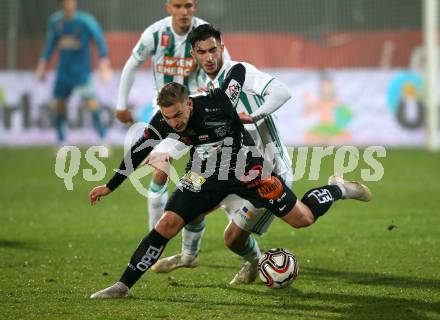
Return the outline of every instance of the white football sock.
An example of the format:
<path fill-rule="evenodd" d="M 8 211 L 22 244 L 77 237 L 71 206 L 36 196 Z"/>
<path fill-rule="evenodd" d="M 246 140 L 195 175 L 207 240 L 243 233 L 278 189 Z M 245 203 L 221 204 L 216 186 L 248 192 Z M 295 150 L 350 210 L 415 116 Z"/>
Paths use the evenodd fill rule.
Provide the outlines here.
<path fill-rule="evenodd" d="M 164 212 L 165 206 L 168 200 L 168 196 L 167 183 L 165 185 L 161 186 L 151 181 L 150 187 L 148 193 L 148 210 L 149 230 L 151 231 L 155 225 L 161 217 Z"/>
<path fill-rule="evenodd" d="M 191 225 L 189 224 L 185 226 L 182 232 L 182 260 L 185 262 L 190 261 L 194 259 L 198 256 L 200 250 L 201 244 L 201 240 L 203 236 L 205 229 L 205 222 L 203 219 L 199 224 L 195 224 Z"/>

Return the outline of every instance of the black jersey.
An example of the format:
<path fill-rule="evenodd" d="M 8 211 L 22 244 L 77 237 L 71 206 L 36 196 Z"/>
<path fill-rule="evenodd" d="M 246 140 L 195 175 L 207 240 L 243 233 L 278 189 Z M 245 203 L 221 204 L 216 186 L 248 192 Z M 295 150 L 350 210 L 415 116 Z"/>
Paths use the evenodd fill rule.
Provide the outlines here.
<path fill-rule="evenodd" d="M 254 142 L 242 124 L 235 109 L 244 83 L 246 71 L 242 64 L 236 64 L 230 71 L 221 87 L 211 91 L 206 95 L 191 97 L 193 101 L 193 110 L 188 123 L 187 128 L 184 132 L 177 133 L 166 122 L 160 112 L 156 113 L 146 129 L 142 138 L 132 147 L 130 152 L 121 163 L 120 170 L 114 176 L 107 185 L 113 191 L 149 154 L 153 149 L 155 144 L 159 143 L 161 139 L 170 138 L 177 139 L 187 145 L 191 146 L 190 157 L 187 167 L 187 171 L 191 171 L 208 178 L 214 178 L 226 180 L 232 175 L 239 176 L 256 163 L 262 163 L 263 159 L 257 150 Z"/>

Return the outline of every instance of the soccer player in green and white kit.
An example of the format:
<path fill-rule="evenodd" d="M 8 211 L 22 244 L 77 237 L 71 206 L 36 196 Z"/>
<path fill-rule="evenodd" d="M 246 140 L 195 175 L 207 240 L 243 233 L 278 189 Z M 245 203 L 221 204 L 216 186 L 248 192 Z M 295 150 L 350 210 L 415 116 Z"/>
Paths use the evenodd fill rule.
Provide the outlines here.
<path fill-rule="evenodd" d="M 276 123 L 275 117 L 271 114 L 284 104 L 291 96 L 289 89 L 282 83 L 270 75 L 259 70 L 249 63 L 240 62 L 246 68 L 246 76 L 243 88 L 236 109 L 248 124 L 244 126 L 252 137 L 261 153 L 265 155 L 266 160 L 272 161 L 275 173 L 281 177 L 289 186 L 292 180 L 292 163 L 286 148 L 281 141 Z M 250 234 L 254 233 L 260 235 L 265 233 L 274 218 L 273 213 L 264 208 L 257 208 L 248 201 L 233 194 L 227 196 L 221 203 L 222 207 L 227 211 L 230 222 L 225 231 L 225 243 L 233 251 L 245 259 L 245 264 L 238 274 L 232 279 L 231 284 L 243 284 L 253 282 L 257 275 L 257 263 L 261 254 L 256 241 Z M 224 47 L 221 41 L 221 33 L 210 25 L 201 25 L 192 31 L 189 37 L 193 50 L 193 56 L 201 66 L 208 77 L 207 87 L 216 88 L 221 86 L 229 70 L 238 63 L 230 60 L 224 61 L 222 57 Z M 151 269 L 162 274 L 181 267 L 193 267 L 198 265 L 198 256 L 202 234 L 198 229 L 203 225 L 203 216 L 197 224 L 190 224 L 185 227 L 186 234 L 183 238 L 182 252 L 180 254 L 159 260 Z"/>
<path fill-rule="evenodd" d="M 128 96 L 134 80 L 136 70 L 141 67 L 146 60 L 151 57 L 154 80 L 153 89 L 153 105 L 157 110 L 156 99 L 157 93 L 163 85 L 173 81 L 185 85 L 190 94 L 195 94 L 203 84 L 200 69 L 190 53 L 191 46 L 187 38 L 191 30 L 207 22 L 194 16 L 197 6 L 197 0 L 167 0 L 165 4 L 166 10 L 170 16 L 156 22 L 147 28 L 134 48 L 132 54 L 124 66 L 119 87 L 116 116 L 123 123 L 133 122 L 133 118 L 127 107 Z M 154 172 L 149 188 L 148 199 L 149 231 L 153 228 L 163 213 L 168 198 L 167 185 L 167 174 L 157 168 Z M 186 153 L 188 149 L 181 143 L 171 139 L 165 139 L 155 148 L 154 152 L 168 154 L 171 158 L 178 159 Z M 225 50 L 223 59 L 229 59 L 229 54 Z"/>

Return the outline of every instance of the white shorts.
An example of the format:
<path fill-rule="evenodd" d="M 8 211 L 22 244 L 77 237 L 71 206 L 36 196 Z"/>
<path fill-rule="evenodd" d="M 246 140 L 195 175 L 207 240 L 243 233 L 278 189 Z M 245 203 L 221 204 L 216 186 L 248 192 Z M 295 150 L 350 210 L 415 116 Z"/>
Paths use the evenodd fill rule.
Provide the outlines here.
<path fill-rule="evenodd" d="M 226 211 L 229 220 L 232 220 L 237 226 L 243 230 L 260 235 L 261 236 L 265 234 L 268 228 L 276 216 L 265 208 L 257 208 L 250 202 L 234 194 L 229 194 L 219 205 Z M 291 183 L 293 176 L 292 170 L 290 170 L 281 176 L 288 186 L 291 187 Z"/>

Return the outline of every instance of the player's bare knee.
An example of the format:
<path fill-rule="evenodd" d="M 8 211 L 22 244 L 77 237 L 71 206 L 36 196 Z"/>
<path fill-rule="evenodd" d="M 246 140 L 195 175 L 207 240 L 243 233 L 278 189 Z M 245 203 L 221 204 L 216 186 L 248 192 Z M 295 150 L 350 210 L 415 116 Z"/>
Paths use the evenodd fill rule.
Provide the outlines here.
<path fill-rule="evenodd" d="M 173 212 L 168 211 L 163 214 L 161 218 L 155 226 L 155 229 L 161 234 L 169 239 L 175 236 L 182 228 L 184 224 L 183 219 Z"/>

